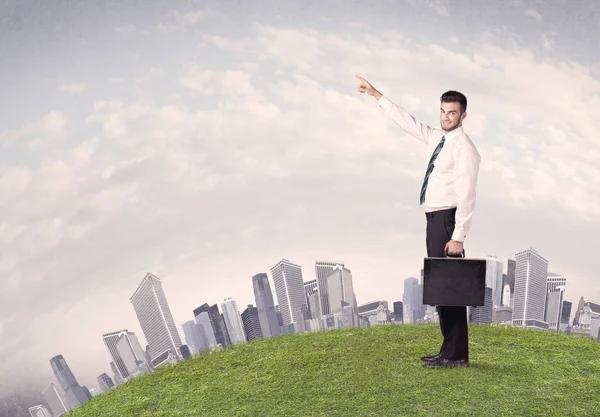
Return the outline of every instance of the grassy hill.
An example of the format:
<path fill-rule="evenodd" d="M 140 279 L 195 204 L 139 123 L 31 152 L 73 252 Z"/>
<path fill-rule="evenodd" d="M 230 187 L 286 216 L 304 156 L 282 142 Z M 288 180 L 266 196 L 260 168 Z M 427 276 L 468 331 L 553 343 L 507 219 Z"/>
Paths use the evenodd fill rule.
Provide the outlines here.
<path fill-rule="evenodd" d="M 425 369 L 419 359 L 424 354 L 436 353 L 440 343 L 439 327 L 435 325 L 411 326 L 382 326 L 290 335 L 245 344 L 230 350 L 195 358 L 138 378 L 97 397 L 70 413 L 68 417 L 159 416 L 493 416 L 600 416 L 600 343 L 584 337 L 550 332 L 474 325 L 470 330 L 470 368 Z"/>

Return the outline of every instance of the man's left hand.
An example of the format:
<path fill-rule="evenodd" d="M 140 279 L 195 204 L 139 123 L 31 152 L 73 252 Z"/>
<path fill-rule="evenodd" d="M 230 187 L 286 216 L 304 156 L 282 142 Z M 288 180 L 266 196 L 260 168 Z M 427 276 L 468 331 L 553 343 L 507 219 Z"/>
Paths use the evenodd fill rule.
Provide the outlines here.
<path fill-rule="evenodd" d="M 452 240 L 451 240 L 446 244 L 445 248 L 445 252 L 446 252 L 446 250 L 449 255 L 459 255 L 463 253 L 463 242 Z"/>

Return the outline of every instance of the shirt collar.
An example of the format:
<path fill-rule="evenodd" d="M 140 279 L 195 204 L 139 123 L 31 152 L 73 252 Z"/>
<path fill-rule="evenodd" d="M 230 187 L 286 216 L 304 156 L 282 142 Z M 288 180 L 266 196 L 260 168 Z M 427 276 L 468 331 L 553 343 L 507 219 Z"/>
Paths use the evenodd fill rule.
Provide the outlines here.
<path fill-rule="evenodd" d="M 444 134 L 445 140 L 450 140 L 454 138 L 459 135 L 463 134 L 464 132 L 463 126 L 461 126 L 449 132 L 445 133 Z"/>

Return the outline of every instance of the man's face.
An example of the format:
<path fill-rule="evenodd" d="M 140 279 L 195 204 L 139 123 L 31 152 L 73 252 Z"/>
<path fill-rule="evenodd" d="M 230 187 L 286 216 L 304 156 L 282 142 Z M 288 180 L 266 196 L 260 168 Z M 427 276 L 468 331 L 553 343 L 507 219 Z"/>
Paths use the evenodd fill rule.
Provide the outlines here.
<path fill-rule="evenodd" d="M 461 114 L 460 107 L 460 103 L 456 102 L 441 102 L 440 115 L 440 120 L 441 128 L 446 131 L 451 131 L 462 125 L 462 122 L 466 116 L 466 112 Z"/>

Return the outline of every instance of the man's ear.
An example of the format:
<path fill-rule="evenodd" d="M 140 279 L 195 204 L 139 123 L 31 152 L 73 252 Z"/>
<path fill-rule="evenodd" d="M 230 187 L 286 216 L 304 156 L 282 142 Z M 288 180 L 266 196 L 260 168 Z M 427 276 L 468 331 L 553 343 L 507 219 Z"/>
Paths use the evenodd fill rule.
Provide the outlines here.
<path fill-rule="evenodd" d="M 464 121 L 464 120 L 467 116 L 467 112 L 465 110 L 461 116 L 461 122 Z"/>

